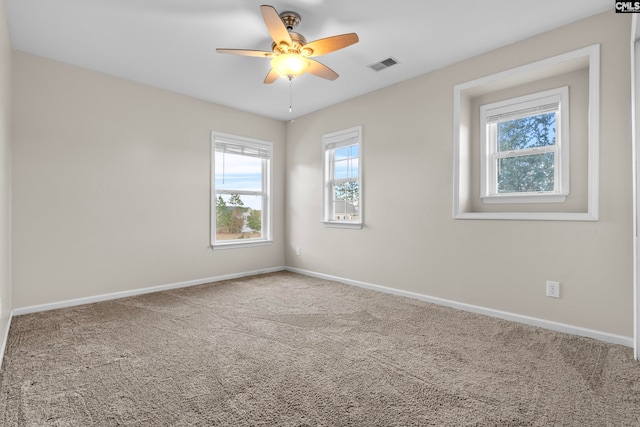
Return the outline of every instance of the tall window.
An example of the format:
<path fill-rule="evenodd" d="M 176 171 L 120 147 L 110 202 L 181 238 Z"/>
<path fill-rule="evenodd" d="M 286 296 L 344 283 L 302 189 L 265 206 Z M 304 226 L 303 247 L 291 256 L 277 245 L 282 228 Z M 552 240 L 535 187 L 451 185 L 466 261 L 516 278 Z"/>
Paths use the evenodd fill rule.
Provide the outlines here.
<path fill-rule="evenodd" d="M 212 163 L 213 167 L 212 188 L 211 242 L 214 248 L 234 247 L 240 245 L 260 244 L 271 240 L 271 203 L 270 192 L 272 148 L 272 143 L 214 132 L 212 132 Z"/>
<path fill-rule="evenodd" d="M 563 202 L 569 192 L 569 184 L 568 87 L 564 87 L 482 106 L 480 110 L 483 152 L 482 165 L 482 198 L 485 203 L 540 203 Z"/>
<path fill-rule="evenodd" d="M 362 176 L 361 159 L 362 151 L 361 126 L 323 135 L 324 161 L 324 222 L 328 225 L 347 227 L 361 228 L 363 216 L 362 205 Z"/>

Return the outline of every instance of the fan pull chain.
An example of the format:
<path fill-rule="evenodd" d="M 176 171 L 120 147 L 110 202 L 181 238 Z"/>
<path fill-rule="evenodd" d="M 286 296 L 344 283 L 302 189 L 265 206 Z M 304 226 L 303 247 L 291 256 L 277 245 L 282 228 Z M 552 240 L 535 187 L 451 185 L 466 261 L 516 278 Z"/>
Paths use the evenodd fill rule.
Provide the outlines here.
<path fill-rule="evenodd" d="M 289 112 L 290 114 L 292 113 L 293 95 L 292 97 L 293 91 L 293 80 L 294 79 L 290 78 L 290 88 L 289 93 L 290 91 L 289 108 Z"/>

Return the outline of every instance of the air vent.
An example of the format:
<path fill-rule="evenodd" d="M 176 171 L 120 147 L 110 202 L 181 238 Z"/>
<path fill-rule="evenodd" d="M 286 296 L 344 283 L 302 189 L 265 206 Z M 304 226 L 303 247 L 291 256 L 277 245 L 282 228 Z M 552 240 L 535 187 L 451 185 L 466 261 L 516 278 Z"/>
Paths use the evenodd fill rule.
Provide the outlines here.
<path fill-rule="evenodd" d="M 372 69 L 376 71 L 379 71 L 392 66 L 398 63 L 398 61 L 392 58 L 388 58 L 377 63 L 368 66 Z"/>

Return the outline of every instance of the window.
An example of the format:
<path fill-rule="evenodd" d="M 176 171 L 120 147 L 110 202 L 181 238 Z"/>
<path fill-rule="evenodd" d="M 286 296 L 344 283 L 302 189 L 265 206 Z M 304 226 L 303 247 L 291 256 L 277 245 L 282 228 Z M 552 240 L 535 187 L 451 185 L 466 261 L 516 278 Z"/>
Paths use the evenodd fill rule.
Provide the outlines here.
<path fill-rule="evenodd" d="M 589 46 L 515 67 L 454 85 L 453 96 L 453 218 L 460 220 L 510 220 L 597 221 L 599 216 L 600 48 L 598 44 Z M 568 85 L 571 107 L 561 98 L 559 127 L 556 131 L 561 138 L 559 151 L 562 157 L 559 161 L 562 193 L 569 193 L 568 178 L 571 173 L 571 191 L 562 203 L 525 203 L 526 201 L 537 202 L 537 198 L 549 196 L 562 200 L 563 196 L 541 195 L 527 197 L 524 193 L 501 197 L 520 197 L 522 203 L 490 204 L 490 199 L 506 200 L 495 196 L 490 198 L 488 188 L 494 189 L 492 194 L 499 194 L 494 187 L 489 187 L 487 172 L 490 168 L 486 158 L 486 125 L 481 129 L 480 107 L 500 99 L 508 99 Z M 568 144 L 565 136 L 570 133 L 571 137 L 569 170 Z M 567 112 L 571 115 L 571 129 L 567 125 L 569 121 Z"/>
<path fill-rule="evenodd" d="M 482 153 L 481 177 L 482 199 L 484 203 L 544 203 L 563 202 L 569 192 L 569 161 L 568 86 L 481 106 L 480 110 Z"/>
<path fill-rule="evenodd" d="M 212 132 L 212 178 L 211 241 L 214 249 L 263 244 L 271 241 L 271 203 L 270 192 L 272 148 L 271 143 L 236 136 Z"/>
<path fill-rule="evenodd" d="M 363 215 L 362 210 L 361 152 L 362 148 L 361 133 L 361 126 L 323 135 L 324 160 L 324 223 L 331 226 L 361 228 Z"/>

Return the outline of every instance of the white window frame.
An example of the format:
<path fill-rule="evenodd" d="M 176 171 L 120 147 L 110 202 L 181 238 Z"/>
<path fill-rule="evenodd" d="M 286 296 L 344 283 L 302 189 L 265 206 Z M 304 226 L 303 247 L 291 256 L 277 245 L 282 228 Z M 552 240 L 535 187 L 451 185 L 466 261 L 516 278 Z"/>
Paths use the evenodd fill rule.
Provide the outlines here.
<path fill-rule="evenodd" d="M 473 80 L 454 85 L 453 94 L 453 201 L 452 208 L 453 218 L 457 220 L 531 220 L 554 221 L 599 221 L 599 192 L 600 76 L 600 47 L 598 43 L 590 46 L 499 72 Z M 546 210 L 480 211 L 474 207 L 472 185 L 476 182 L 470 162 L 471 122 L 472 115 L 471 101 L 474 97 L 510 87 L 515 87 L 524 82 L 533 82 L 552 76 L 584 68 L 588 69 L 587 160 L 587 203 L 586 210 L 559 211 L 551 208 L 552 204 Z"/>
<path fill-rule="evenodd" d="M 570 154 L 569 145 L 569 90 L 568 86 L 558 88 L 480 106 L 481 152 L 481 197 L 483 202 L 488 204 L 509 203 L 560 203 L 565 201 L 570 189 L 569 158 Z M 538 155 L 545 153 L 554 153 L 554 187 L 553 191 L 498 193 L 498 164 L 500 159 L 531 155 Z M 556 144 L 552 146 L 538 147 L 502 152 L 498 152 L 497 141 L 497 124 L 502 121 L 532 116 L 550 112 L 556 112 Z"/>
<path fill-rule="evenodd" d="M 350 228 L 362 228 L 364 215 L 363 214 L 363 196 L 362 173 L 363 168 L 362 155 L 362 125 L 330 133 L 323 135 L 323 185 L 324 189 L 323 194 L 323 223 L 327 226 L 331 227 Z M 358 175 L 356 179 L 359 191 L 358 198 L 358 218 L 350 220 L 335 220 L 332 189 L 334 184 L 338 182 L 334 177 L 334 158 L 335 150 L 339 148 L 345 147 L 358 144 Z"/>
<path fill-rule="evenodd" d="M 272 215 L 273 211 L 271 199 L 272 187 L 272 181 L 273 143 L 246 137 L 222 133 L 213 131 L 211 141 L 211 200 L 210 217 L 211 247 L 215 250 L 266 245 L 272 243 Z M 215 184 L 215 178 L 216 174 L 215 165 L 216 148 L 221 144 L 227 144 L 253 151 L 259 151 L 268 153 L 267 158 L 262 158 L 262 188 L 257 191 L 235 190 L 217 190 Z M 262 196 L 262 206 L 261 231 L 263 235 L 259 238 L 230 240 L 216 240 L 216 225 L 217 213 L 216 209 L 217 197 L 223 194 L 232 194 Z"/>

